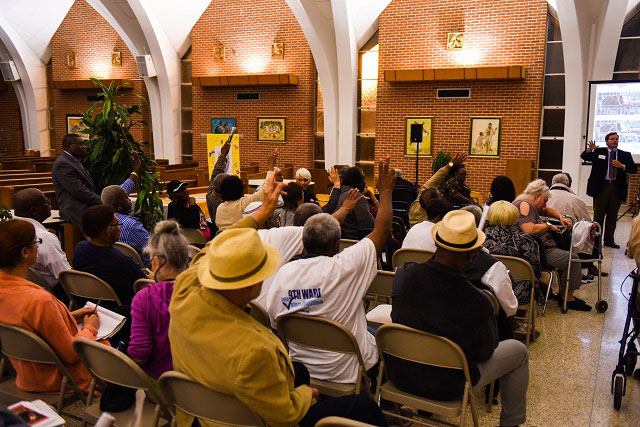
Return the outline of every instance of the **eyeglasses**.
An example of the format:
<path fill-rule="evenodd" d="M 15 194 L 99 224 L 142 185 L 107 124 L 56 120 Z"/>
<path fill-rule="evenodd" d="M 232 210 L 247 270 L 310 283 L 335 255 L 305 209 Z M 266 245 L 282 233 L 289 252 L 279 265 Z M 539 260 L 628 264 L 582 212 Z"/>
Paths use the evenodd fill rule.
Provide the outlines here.
<path fill-rule="evenodd" d="M 113 223 L 115 224 L 110 224 L 107 226 L 112 227 L 118 227 L 122 225 L 122 223 Z"/>
<path fill-rule="evenodd" d="M 34 244 L 41 245 L 43 241 L 43 239 L 41 238 L 39 238 L 35 240 L 32 244 Z"/>

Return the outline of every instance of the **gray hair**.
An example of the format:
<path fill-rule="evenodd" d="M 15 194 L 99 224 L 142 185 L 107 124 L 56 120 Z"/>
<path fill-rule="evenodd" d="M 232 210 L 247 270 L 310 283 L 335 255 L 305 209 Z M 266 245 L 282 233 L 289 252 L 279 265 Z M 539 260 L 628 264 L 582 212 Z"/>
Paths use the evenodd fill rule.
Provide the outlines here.
<path fill-rule="evenodd" d="M 480 222 L 482 215 L 482 209 L 479 207 L 475 205 L 469 205 L 462 207 L 461 210 L 469 212 L 474 215 L 476 224 L 477 227 L 480 223 Z"/>
<path fill-rule="evenodd" d="M 303 242 L 304 248 L 307 253 L 320 254 L 326 254 L 333 253 L 341 236 L 341 228 L 339 222 L 332 216 L 326 213 L 321 213 L 315 215 L 308 219 L 304 226 L 303 233 Z"/>
<path fill-rule="evenodd" d="M 533 199 L 538 196 L 542 196 L 548 199 L 550 196 L 550 192 L 549 188 L 544 180 L 540 179 L 536 179 L 528 184 L 526 188 L 522 194 L 517 197 L 517 199 Z"/>
<path fill-rule="evenodd" d="M 190 260 L 189 253 L 189 243 L 184 236 L 180 233 L 181 229 L 180 225 L 176 222 L 172 220 L 165 220 L 157 223 L 154 229 L 154 233 L 149 240 L 144 252 L 151 258 L 155 256 L 164 258 L 166 262 L 180 271 L 185 270 Z"/>
<path fill-rule="evenodd" d="M 121 186 L 117 185 L 111 185 L 104 188 L 101 194 L 101 199 L 103 204 L 110 206 L 115 207 L 115 203 L 118 197 L 123 194 L 127 196 L 126 191 Z"/>
<path fill-rule="evenodd" d="M 322 213 L 322 209 L 317 205 L 313 203 L 303 203 L 296 209 L 293 220 L 293 226 L 304 226 L 308 219 L 313 216 L 317 214 Z"/>
<path fill-rule="evenodd" d="M 568 177 L 564 173 L 561 173 L 554 175 L 552 179 L 552 185 L 557 183 L 562 184 L 568 186 L 570 185 Z"/>
<path fill-rule="evenodd" d="M 305 168 L 301 168 L 297 170 L 295 176 L 296 179 L 300 178 L 303 179 L 311 179 L 311 175 L 309 171 Z"/>
<path fill-rule="evenodd" d="M 397 178 L 401 178 L 403 177 L 403 173 L 401 169 L 397 168 L 394 169 L 395 175 Z"/>

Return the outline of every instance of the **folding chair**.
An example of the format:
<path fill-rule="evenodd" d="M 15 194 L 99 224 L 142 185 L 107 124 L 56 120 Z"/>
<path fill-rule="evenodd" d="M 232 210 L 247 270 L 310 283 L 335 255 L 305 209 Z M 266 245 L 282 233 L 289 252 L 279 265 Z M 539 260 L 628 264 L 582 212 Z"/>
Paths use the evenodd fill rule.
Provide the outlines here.
<path fill-rule="evenodd" d="M 371 424 L 361 422 L 345 418 L 336 416 L 329 416 L 331 417 L 326 417 L 320 420 L 316 423 L 315 427 L 372 427 Z"/>
<path fill-rule="evenodd" d="M 205 245 L 207 242 L 206 238 L 200 230 L 189 228 L 181 228 L 181 233 L 187 240 L 191 245 Z"/>
<path fill-rule="evenodd" d="M 379 298 L 384 298 L 386 304 L 390 304 L 393 284 L 395 274 L 392 272 L 378 270 L 376 276 L 370 285 L 366 293 L 367 296 L 373 299 L 374 304 L 378 305 Z"/>
<path fill-rule="evenodd" d="M 515 319 L 522 320 L 526 323 L 526 338 L 525 340 L 527 347 L 531 341 L 535 341 L 535 296 L 534 294 L 536 279 L 533 269 L 528 262 L 520 258 L 509 256 L 493 255 L 506 266 L 514 280 L 526 280 L 530 282 L 531 286 L 531 293 L 528 305 L 518 305 L 518 311 L 525 311 L 525 316 L 514 316 Z M 522 333 L 517 331 L 514 333 Z"/>
<path fill-rule="evenodd" d="M 80 307 L 74 297 L 87 298 L 97 300 L 101 298 L 105 301 L 114 301 L 118 306 L 122 306 L 121 301 L 111 286 L 97 277 L 89 273 L 72 270 L 65 270 L 60 272 L 59 277 L 60 282 L 71 301 L 68 308 Z"/>
<path fill-rule="evenodd" d="M 364 362 L 357 341 L 351 332 L 338 322 L 320 317 L 297 314 L 289 314 L 278 318 L 277 329 L 281 337 L 288 343 L 292 342 L 302 346 L 323 350 L 341 353 L 354 354 L 358 361 L 358 380 L 354 383 L 338 383 L 311 378 L 311 386 L 317 388 L 321 394 L 334 397 L 352 394 L 360 394 L 362 382 L 366 391 L 370 394 L 370 384 Z"/>
<path fill-rule="evenodd" d="M 114 248 L 118 250 L 125 255 L 133 259 L 134 262 L 141 268 L 145 268 L 145 267 L 141 258 L 137 251 L 129 245 L 122 242 L 115 242 Z"/>
<path fill-rule="evenodd" d="M 339 252 L 341 252 L 345 249 L 354 245 L 359 242 L 357 241 L 359 240 L 345 239 L 340 239 L 339 248 Z"/>
<path fill-rule="evenodd" d="M 433 256 L 434 253 L 430 251 L 420 249 L 406 248 L 401 248 L 394 253 L 392 260 L 393 269 L 395 270 L 399 266 L 408 262 L 414 262 L 421 263 L 429 261 Z"/>
<path fill-rule="evenodd" d="M 162 374 L 159 380 L 160 390 L 168 402 L 171 412 L 175 420 L 175 413 L 178 408 L 189 415 L 221 425 L 232 426 L 267 426 L 262 419 L 238 399 L 233 396 L 213 390 L 197 382 L 186 375 L 175 371 L 169 371 Z"/>
<path fill-rule="evenodd" d="M 494 313 L 497 318 L 500 309 L 500 305 L 498 300 L 495 294 L 489 290 L 483 289 L 485 293 L 491 301 L 494 309 Z M 489 396 L 487 410 L 488 413 L 491 413 L 492 409 L 494 389 L 495 387 L 495 381 L 490 384 L 489 392 Z"/>
<path fill-rule="evenodd" d="M 6 405 L 23 400 L 30 401 L 39 399 L 55 407 L 58 412 L 65 406 L 79 399 L 84 400 L 85 396 L 54 351 L 44 340 L 29 330 L 19 327 L 0 323 L 0 341 L 2 345 L 2 354 L 7 357 L 30 362 L 55 365 L 62 374 L 62 378 L 60 392 L 56 394 L 46 393 L 36 393 L 26 392 L 18 389 L 15 383 L 15 378 L 11 377 L 0 384 L 0 400 Z M 0 378 L 2 377 L 7 360 L 3 357 L 0 363 Z M 69 395 L 66 393 L 69 386 L 75 392 Z"/>
<path fill-rule="evenodd" d="M 157 387 L 135 362 L 121 352 L 111 347 L 83 337 L 76 337 L 73 346 L 83 363 L 92 375 L 92 380 L 87 398 L 83 420 L 83 427 L 88 423 L 95 424 L 101 414 L 98 402 L 93 403 L 93 397 L 97 381 L 100 380 L 126 387 L 144 390 L 149 398 L 153 401 L 145 400 L 142 412 L 142 425 L 155 427 L 159 425 L 161 414 L 167 418 L 162 421 L 162 425 L 167 425 L 170 418 L 170 413 L 164 400 Z M 135 418 L 135 404 L 126 411 L 110 413 L 116 418 L 115 426 L 131 426 Z"/>
<path fill-rule="evenodd" d="M 28 270 L 26 279 L 31 282 L 36 284 L 40 286 L 48 291 L 53 294 L 53 292 L 45 278 L 36 270 L 33 267 L 29 267 Z"/>
<path fill-rule="evenodd" d="M 404 405 L 443 416 L 448 417 L 460 417 L 459 426 L 464 426 L 467 407 L 470 403 L 474 427 L 478 425 L 477 412 L 474 399 L 467 361 L 463 351 L 458 345 L 449 339 L 424 332 L 406 326 L 395 324 L 382 325 L 377 331 L 376 338 L 377 345 L 380 356 L 380 368 L 376 387 L 375 400 L 385 399 L 400 405 Z M 387 355 L 420 364 L 463 371 L 465 382 L 462 400 L 450 401 L 440 401 L 429 399 L 402 391 L 389 381 L 383 382 L 383 376 L 389 377 L 387 370 Z M 394 412 L 382 410 L 384 413 L 414 423 L 416 419 L 409 418 Z"/>
<path fill-rule="evenodd" d="M 251 317 L 252 317 L 270 330 L 272 330 L 272 328 L 269 315 L 263 307 L 255 302 L 249 302 L 250 312 Z"/>
<path fill-rule="evenodd" d="M 136 280 L 133 285 L 134 293 L 138 293 L 141 290 L 148 286 L 149 284 L 156 283 L 156 281 L 152 279 L 148 279 L 143 278 Z"/>

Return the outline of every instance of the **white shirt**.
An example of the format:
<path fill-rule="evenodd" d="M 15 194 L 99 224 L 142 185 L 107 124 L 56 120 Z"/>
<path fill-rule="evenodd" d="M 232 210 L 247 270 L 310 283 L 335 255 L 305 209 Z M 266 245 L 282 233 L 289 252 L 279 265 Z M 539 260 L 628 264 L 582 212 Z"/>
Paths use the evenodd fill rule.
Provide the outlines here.
<path fill-rule="evenodd" d="M 290 261 L 293 257 L 299 254 L 303 251 L 303 243 L 302 241 L 303 227 L 290 227 L 284 227 L 258 230 L 258 234 L 263 242 L 273 245 L 280 253 L 280 263 L 279 268 Z M 266 304 L 267 293 L 277 272 L 263 281 L 261 292 L 259 296 L 254 301 L 264 308 Z"/>
<path fill-rule="evenodd" d="M 515 315 L 518 307 L 518 301 L 513 291 L 513 286 L 507 268 L 502 262 L 498 261 L 491 266 L 485 273 L 481 279 L 481 282 L 492 289 L 507 317 Z"/>
<path fill-rule="evenodd" d="M 373 367 L 378 359 L 375 338 L 367 329 L 367 322 L 362 301 L 366 292 L 377 273 L 376 249 L 372 241 L 366 238 L 332 257 L 321 256 L 293 261 L 283 266 L 276 274 L 267 294 L 266 309 L 270 315 L 273 327 L 280 316 L 296 312 L 330 319 L 340 323 L 353 334 L 358 343 L 366 369 Z M 358 361 L 354 355 L 338 353 L 303 347 L 291 342 L 289 346 L 291 359 L 302 362 L 308 369 L 312 378 L 342 383 L 355 383 L 358 375 Z"/>
<path fill-rule="evenodd" d="M 32 266 L 35 270 L 39 272 L 51 287 L 58 283 L 59 272 L 63 270 L 69 270 L 71 267 L 67 260 L 65 252 L 62 250 L 60 242 L 55 234 L 50 232 L 40 223 L 34 219 L 15 216 L 13 218 L 30 222 L 34 226 L 37 238 L 42 239 L 42 243 L 38 248 L 38 252 L 36 262 Z"/>
<path fill-rule="evenodd" d="M 402 248 L 422 249 L 434 252 L 436 251 L 436 246 L 433 238 L 431 234 L 431 231 L 435 223 L 428 221 L 423 221 L 410 228 L 402 244 Z"/>

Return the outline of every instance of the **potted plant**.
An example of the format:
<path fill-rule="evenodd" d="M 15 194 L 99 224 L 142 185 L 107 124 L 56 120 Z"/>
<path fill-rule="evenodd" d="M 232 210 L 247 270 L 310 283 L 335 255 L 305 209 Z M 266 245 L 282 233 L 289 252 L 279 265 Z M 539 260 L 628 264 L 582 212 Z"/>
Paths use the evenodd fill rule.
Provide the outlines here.
<path fill-rule="evenodd" d="M 12 219 L 12 215 L 10 209 L 7 208 L 6 205 L 2 204 L 1 206 L 0 204 L 0 221 L 9 220 L 7 219 Z"/>
<path fill-rule="evenodd" d="M 441 168 L 446 165 L 451 161 L 452 157 L 451 155 L 442 151 L 440 151 L 434 159 L 432 166 L 433 172 L 434 174 Z"/>
<path fill-rule="evenodd" d="M 153 230 L 154 225 L 163 218 L 163 205 L 160 196 L 162 189 L 157 173 L 149 168 L 156 165 L 155 161 L 144 153 L 143 148 L 149 144 L 145 141 L 137 142 L 131 134 L 132 127 L 146 125 L 144 121 L 136 118 L 142 114 L 140 105 L 127 106 L 117 102 L 125 95 L 121 92 L 122 86 L 116 86 L 114 81 L 107 87 L 95 78 L 91 78 L 92 82 L 102 90 L 101 100 L 93 104 L 82 118 L 85 128 L 83 132 L 88 134 L 86 165 L 98 188 L 101 189 L 109 185 L 118 185 L 125 181 L 133 169 L 132 155 L 136 152 L 143 166 L 143 170 L 139 175 L 136 184 L 137 198 L 133 213 L 148 230 Z M 142 96 L 136 95 L 146 106 L 146 101 Z"/>

